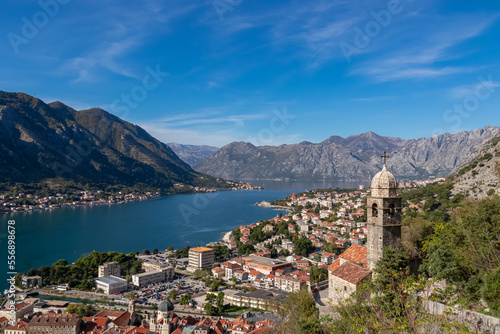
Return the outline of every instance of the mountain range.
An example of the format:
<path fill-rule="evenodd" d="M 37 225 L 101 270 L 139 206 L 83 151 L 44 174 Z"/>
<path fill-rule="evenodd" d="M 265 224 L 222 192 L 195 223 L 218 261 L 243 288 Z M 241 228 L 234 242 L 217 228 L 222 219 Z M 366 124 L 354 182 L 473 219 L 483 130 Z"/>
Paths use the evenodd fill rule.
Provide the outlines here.
<path fill-rule="evenodd" d="M 295 180 L 368 180 L 382 168 L 381 154 L 386 150 L 390 157 L 387 162 L 389 170 L 400 179 L 415 179 L 431 177 L 447 176 L 479 148 L 482 143 L 500 133 L 500 127 L 487 126 L 483 128 L 451 134 L 447 133 L 426 138 L 404 140 L 396 137 L 386 137 L 370 132 L 346 137 L 332 136 L 320 143 L 303 142 L 296 144 L 273 146 L 258 146 L 245 142 L 234 142 L 223 147 L 219 151 L 193 166 L 198 171 L 219 177 L 241 180 L 287 178 Z"/>
<path fill-rule="evenodd" d="M 175 182 L 190 185 L 224 186 L 224 182 L 195 171 L 178 157 L 168 146 L 154 138 L 140 127 L 125 121 L 99 108 L 78 111 L 60 102 L 46 104 L 41 100 L 23 93 L 12 93 L 0 91 L 0 182 L 19 182 L 28 183 L 57 178 L 92 184 L 116 184 L 133 185 L 138 183 L 161 188 L 171 188 Z"/>
<path fill-rule="evenodd" d="M 216 152 L 221 149 L 218 147 L 203 145 L 185 145 L 177 143 L 168 143 L 167 145 L 173 150 L 178 157 L 191 166 L 192 166 L 204 160 Z"/>

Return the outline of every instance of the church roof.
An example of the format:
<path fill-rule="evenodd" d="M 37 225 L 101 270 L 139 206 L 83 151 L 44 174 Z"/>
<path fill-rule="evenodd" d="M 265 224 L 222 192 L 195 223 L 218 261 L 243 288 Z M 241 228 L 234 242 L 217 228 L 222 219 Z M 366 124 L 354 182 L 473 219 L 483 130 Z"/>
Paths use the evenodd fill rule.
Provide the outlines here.
<path fill-rule="evenodd" d="M 125 311 L 119 316 L 115 319 L 113 321 L 114 324 L 118 326 L 122 326 L 127 324 L 129 322 L 131 315 L 128 311 Z"/>
<path fill-rule="evenodd" d="M 158 306 L 158 311 L 162 312 L 166 312 L 173 311 L 174 309 L 174 305 L 168 300 L 163 300 Z"/>
<path fill-rule="evenodd" d="M 396 179 L 393 174 L 388 171 L 386 165 L 384 165 L 382 171 L 378 172 L 373 178 L 372 180 L 371 187 L 372 189 L 379 188 L 385 189 L 392 188 L 397 188 L 397 183 Z"/>
<path fill-rule="evenodd" d="M 356 244 L 351 245 L 346 251 L 342 253 L 339 257 L 346 260 L 356 263 L 362 263 L 363 265 L 367 265 L 367 248 Z"/>
<path fill-rule="evenodd" d="M 371 273 L 371 270 L 366 267 L 361 266 L 361 265 L 350 262 L 346 262 L 335 269 L 330 274 L 339 278 L 352 284 L 357 284 L 367 276 Z"/>

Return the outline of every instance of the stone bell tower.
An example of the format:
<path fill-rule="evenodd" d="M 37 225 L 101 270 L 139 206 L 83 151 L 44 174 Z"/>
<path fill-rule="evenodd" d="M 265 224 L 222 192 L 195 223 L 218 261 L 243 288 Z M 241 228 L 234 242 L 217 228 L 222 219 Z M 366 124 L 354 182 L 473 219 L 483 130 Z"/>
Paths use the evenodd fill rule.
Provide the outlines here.
<path fill-rule="evenodd" d="M 387 170 L 386 161 L 388 157 L 385 151 L 383 157 L 384 163 L 382 170 L 373 177 L 371 185 L 371 196 L 367 198 L 367 223 L 368 227 L 367 244 L 367 253 L 368 267 L 373 270 L 377 261 L 383 256 L 383 247 L 391 247 L 397 250 L 401 250 L 401 197 L 398 197 L 397 190 L 398 184 L 395 177 Z"/>

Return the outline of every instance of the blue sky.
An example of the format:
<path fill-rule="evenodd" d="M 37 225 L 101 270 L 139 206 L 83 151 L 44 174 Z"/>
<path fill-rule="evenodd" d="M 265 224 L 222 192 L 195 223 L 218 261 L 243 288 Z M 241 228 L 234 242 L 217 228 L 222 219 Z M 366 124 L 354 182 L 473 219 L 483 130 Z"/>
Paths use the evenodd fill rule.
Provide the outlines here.
<path fill-rule="evenodd" d="M 4 0 L 0 17 L 0 90 L 25 92 L 48 102 L 59 100 L 77 109 L 100 107 L 144 128 L 161 141 L 222 146 L 232 141 L 250 141 L 258 145 L 293 143 L 304 141 L 319 142 L 332 135 L 348 136 L 372 130 L 381 135 L 408 138 L 430 137 L 435 134 L 470 130 L 488 125 L 500 125 L 500 3 L 496 1 L 447 1 L 413 0 L 368 1 L 336 0 L 332 1 L 190 0 L 111 1 L 44 0 L 38 1 Z"/>

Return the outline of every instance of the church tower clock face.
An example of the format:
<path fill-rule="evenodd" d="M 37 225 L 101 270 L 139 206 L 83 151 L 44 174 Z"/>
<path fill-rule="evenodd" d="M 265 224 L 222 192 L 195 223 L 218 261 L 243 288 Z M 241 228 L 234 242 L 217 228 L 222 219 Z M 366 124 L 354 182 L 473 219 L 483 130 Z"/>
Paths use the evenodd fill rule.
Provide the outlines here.
<path fill-rule="evenodd" d="M 383 251 L 384 247 L 391 247 L 397 250 L 401 250 L 401 197 L 398 196 L 398 184 L 396 179 L 393 174 L 388 171 L 386 161 L 388 157 L 385 151 L 383 157 L 384 161 L 383 169 L 373 177 L 371 185 L 371 196 L 367 198 L 367 223 L 368 227 L 367 244 L 367 251 L 368 267 L 373 270 L 377 261 L 383 256 Z"/>

